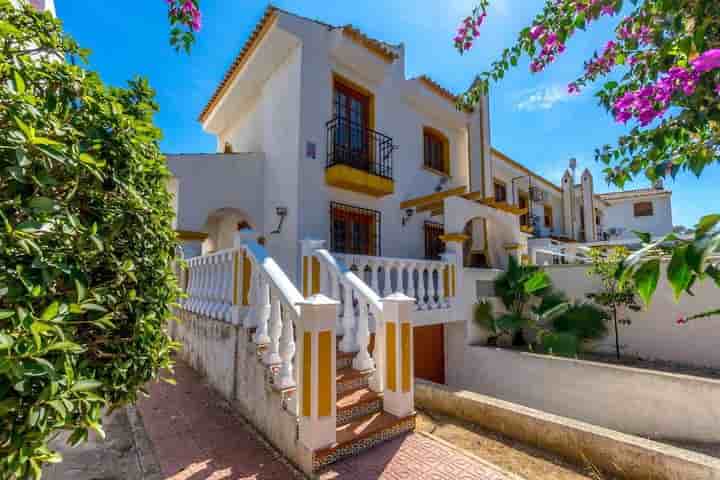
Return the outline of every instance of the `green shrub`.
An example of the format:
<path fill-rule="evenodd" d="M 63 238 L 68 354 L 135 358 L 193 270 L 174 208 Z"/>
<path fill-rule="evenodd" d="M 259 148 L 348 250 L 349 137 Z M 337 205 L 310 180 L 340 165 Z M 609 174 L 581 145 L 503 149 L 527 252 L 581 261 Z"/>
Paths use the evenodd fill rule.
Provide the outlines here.
<path fill-rule="evenodd" d="M 552 355 L 568 357 L 573 357 L 577 355 L 579 344 L 578 338 L 574 333 L 558 332 L 546 332 L 541 335 L 541 341 L 540 345 L 543 352 Z"/>
<path fill-rule="evenodd" d="M 607 324 L 608 316 L 601 308 L 589 303 L 583 303 L 581 304 L 571 305 L 568 310 L 552 319 L 552 327 L 555 332 L 575 334 L 580 341 L 591 340 L 598 340 L 604 338 L 608 333 L 608 329 Z"/>
<path fill-rule="evenodd" d="M 144 79 L 131 81 L 127 89 L 106 87 L 97 75 L 64 60 L 69 56 L 83 61 L 85 52 L 62 33 L 59 22 L 28 7 L 23 10 L 13 8 L 7 0 L 0 2 L 0 478 L 39 477 L 43 463 L 60 460 L 46 445 L 49 437 L 61 430 L 72 430 L 71 443 L 86 440 L 89 428 L 101 432 L 101 410 L 134 401 L 145 383 L 157 377 L 160 369 L 171 366 L 171 353 L 175 346 L 163 329 L 178 292 L 171 266 L 176 246 L 170 197 L 165 188 L 169 174 L 157 144 L 161 133 L 153 126 L 154 94 Z"/>

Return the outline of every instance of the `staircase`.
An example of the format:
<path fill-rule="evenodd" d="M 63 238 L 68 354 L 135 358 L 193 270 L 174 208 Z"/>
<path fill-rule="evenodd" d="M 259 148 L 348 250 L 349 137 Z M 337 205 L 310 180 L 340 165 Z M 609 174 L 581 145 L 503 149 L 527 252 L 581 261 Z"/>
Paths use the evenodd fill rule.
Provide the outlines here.
<path fill-rule="evenodd" d="M 383 394 L 371 390 L 369 383 L 374 370 L 359 371 L 352 368 L 352 360 L 355 354 L 338 351 L 336 379 L 337 389 L 337 441 L 332 446 L 314 452 L 313 461 L 313 468 L 316 472 L 333 463 L 352 456 L 415 429 L 415 413 L 401 418 L 383 411 Z M 371 337 L 370 350 L 372 351 L 374 341 Z"/>

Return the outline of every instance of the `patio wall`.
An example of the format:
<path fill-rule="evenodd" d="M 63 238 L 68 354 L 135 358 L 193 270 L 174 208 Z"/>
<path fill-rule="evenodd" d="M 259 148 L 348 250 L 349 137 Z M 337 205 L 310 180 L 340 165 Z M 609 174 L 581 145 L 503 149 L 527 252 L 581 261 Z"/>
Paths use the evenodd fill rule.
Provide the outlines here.
<path fill-rule="evenodd" d="M 463 324 L 448 324 L 446 328 L 448 347 L 447 383 L 450 387 L 468 390 L 558 415 L 564 416 L 626 433 L 658 439 L 715 443 L 720 441 L 720 381 L 578 360 L 477 346 L 467 346 Z"/>
<path fill-rule="evenodd" d="M 694 289 L 695 296 L 683 295 L 679 303 L 675 303 L 672 291 L 664 276 L 659 283 L 658 289 L 649 308 L 641 312 L 631 312 L 632 325 L 620 325 L 620 337 L 623 353 L 649 359 L 657 359 L 694 366 L 720 368 L 720 317 L 698 320 L 686 325 L 679 326 L 675 323 L 678 317 L 720 308 L 720 288 L 710 280 L 697 284 Z M 556 289 L 563 291 L 571 298 L 585 300 L 586 294 L 599 289 L 599 283 L 588 276 L 586 266 L 575 266 L 559 265 L 546 267 Z M 599 343 L 596 350 L 614 352 L 614 336 L 608 336 L 605 340 Z"/>

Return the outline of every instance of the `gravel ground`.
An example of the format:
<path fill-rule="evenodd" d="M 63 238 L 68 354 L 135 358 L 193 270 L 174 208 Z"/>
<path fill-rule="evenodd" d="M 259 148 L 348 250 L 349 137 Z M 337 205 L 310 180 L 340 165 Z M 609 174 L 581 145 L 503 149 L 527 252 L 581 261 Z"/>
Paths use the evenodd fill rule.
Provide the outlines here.
<path fill-rule="evenodd" d="M 596 471 L 592 467 L 582 468 L 568 463 L 556 456 L 489 431 L 474 424 L 439 414 L 422 411 L 418 411 L 418 430 L 432 434 L 496 465 L 500 468 L 531 480 L 615 480 Z"/>

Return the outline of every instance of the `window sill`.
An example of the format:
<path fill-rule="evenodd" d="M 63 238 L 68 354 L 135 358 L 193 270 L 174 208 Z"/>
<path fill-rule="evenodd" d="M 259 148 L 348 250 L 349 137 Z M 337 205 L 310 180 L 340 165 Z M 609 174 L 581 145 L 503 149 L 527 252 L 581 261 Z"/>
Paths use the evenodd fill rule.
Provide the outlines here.
<path fill-rule="evenodd" d="M 449 174 L 443 171 L 437 170 L 431 167 L 424 165 L 423 164 L 422 169 L 436 175 L 450 179 L 453 177 Z"/>

